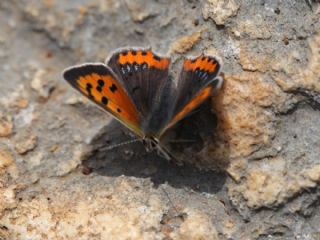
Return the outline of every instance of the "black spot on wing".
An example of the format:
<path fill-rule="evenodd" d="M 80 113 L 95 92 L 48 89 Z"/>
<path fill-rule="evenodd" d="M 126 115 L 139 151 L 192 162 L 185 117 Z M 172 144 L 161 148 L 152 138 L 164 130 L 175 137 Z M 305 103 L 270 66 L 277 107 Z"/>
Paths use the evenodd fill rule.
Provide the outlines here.
<path fill-rule="evenodd" d="M 86 85 L 86 90 L 89 91 L 90 90 L 91 92 L 92 86 L 93 88 L 92 84 L 88 83 Z"/>
<path fill-rule="evenodd" d="M 104 85 L 104 81 L 101 79 L 100 79 L 97 81 L 99 86 L 103 87 Z"/>
<path fill-rule="evenodd" d="M 114 93 L 116 90 L 117 92 L 117 88 L 115 84 L 113 84 L 109 87 L 110 91 Z"/>
<path fill-rule="evenodd" d="M 92 86 L 93 88 L 92 84 L 88 83 L 86 84 L 86 88 L 89 98 L 92 99 L 93 97 L 91 92 Z"/>
<path fill-rule="evenodd" d="M 96 89 L 98 92 L 102 92 L 102 87 L 101 86 L 97 86 Z"/>
<path fill-rule="evenodd" d="M 108 100 L 104 95 L 101 100 L 101 102 L 105 105 L 109 104 L 108 103 Z"/>

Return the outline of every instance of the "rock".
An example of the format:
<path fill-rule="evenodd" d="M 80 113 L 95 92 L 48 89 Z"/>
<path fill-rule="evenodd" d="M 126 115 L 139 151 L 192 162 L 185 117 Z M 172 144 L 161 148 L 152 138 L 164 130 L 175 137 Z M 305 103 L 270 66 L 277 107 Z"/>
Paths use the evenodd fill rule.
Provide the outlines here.
<path fill-rule="evenodd" d="M 137 0 L 126 0 L 126 3 L 131 15 L 133 21 L 138 22 L 140 23 L 144 21 L 148 18 L 156 16 L 157 13 L 154 10 L 149 2 L 146 3 L 145 1 Z"/>
<path fill-rule="evenodd" d="M 294 76 L 289 80 L 285 78 L 278 76 L 275 77 L 275 80 L 280 87 L 285 91 L 293 91 L 299 89 L 313 90 L 319 92 L 320 90 L 320 54 L 319 50 L 320 46 L 320 32 L 317 35 L 308 39 L 309 51 L 309 60 L 306 66 L 299 66 L 299 68 L 293 67 L 293 62 L 297 61 L 296 52 L 289 52 L 287 57 L 278 62 L 277 61 L 273 62 L 272 68 L 276 71 L 284 71 L 288 75 Z"/>
<path fill-rule="evenodd" d="M 37 119 L 37 112 L 33 111 L 35 110 L 35 106 L 34 104 L 30 104 L 27 108 L 23 109 L 20 110 L 15 116 L 14 122 L 17 128 L 21 128 L 24 127 L 29 126 L 31 125 L 33 121 Z"/>
<path fill-rule="evenodd" d="M 320 107 L 319 64 L 320 20 L 314 4 L 312 10 L 305 1 L 268 1 L 204 0 L 168 1 L 126 0 L 56 1 L 19 0 L 15 1 L 0 1 L 0 74 L 0 121 L 5 137 L 0 138 L 0 239 L 152 239 L 289 239 L 309 237 L 320 231 L 319 218 L 320 175 L 319 170 L 320 142 L 319 111 Z M 181 124 L 185 133 L 178 140 L 188 142 L 185 146 L 172 144 L 172 150 L 182 150 L 177 160 L 185 165 L 183 167 L 167 161 L 153 152 L 147 152 L 139 141 L 124 146 L 120 143 L 138 140 L 136 136 L 91 104 L 89 100 L 72 90 L 61 77 L 62 70 L 75 64 L 103 61 L 113 50 L 125 46 L 153 47 L 156 52 L 169 53 L 172 59 L 169 71 L 174 85 L 184 57 L 190 54 L 206 53 L 220 58 L 223 62 L 222 75 L 224 82 L 221 90 L 201 109 L 184 120 L 199 116 L 193 125 Z M 201 115 L 203 109 L 208 110 L 208 115 Z M 206 123 L 214 127 L 209 130 Z"/>
<path fill-rule="evenodd" d="M 188 51 L 200 40 L 201 36 L 201 32 L 194 32 L 194 33 L 188 36 L 185 36 L 180 38 L 171 44 L 169 52 L 172 53 L 181 53 L 179 54 L 185 53 Z"/>
<path fill-rule="evenodd" d="M 273 117 L 265 108 L 274 104 L 278 101 L 283 101 L 286 99 L 279 89 L 264 81 L 262 75 L 253 75 L 245 73 L 238 76 L 234 75 L 229 77 L 225 74 L 225 81 L 223 89 L 213 100 L 214 107 L 219 117 L 219 122 L 220 130 L 217 132 L 216 145 L 209 147 L 210 155 L 219 159 L 224 158 L 235 159 L 247 156 L 254 152 L 256 147 L 268 143 L 274 134 L 274 131 L 269 124 Z"/>
<path fill-rule="evenodd" d="M 313 167 L 313 168 L 305 170 L 303 174 L 304 174 L 304 176 L 308 178 L 312 181 L 316 183 L 318 183 L 320 180 L 320 165 L 317 165 Z"/>
<path fill-rule="evenodd" d="M 71 105 L 82 104 L 88 104 L 89 100 L 77 93 L 75 93 L 73 94 L 69 97 L 66 99 L 65 104 Z"/>
<path fill-rule="evenodd" d="M 187 239 L 202 239 L 215 240 L 219 239 L 214 225 L 213 225 L 205 214 L 194 211 L 190 209 L 185 211 L 188 212 L 188 215 L 178 231 L 171 234 L 169 235 L 174 239 L 180 240 Z"/>
<path fill-rule="evenodd" d="M 243 70 L 250 71 L 254 71 L 267 72 L 270 67 L 271 62 L 269 57 L 264 55 L 262 57 L 261 54 L 253 53 L 251 49 L 249 48 L 248 50 L 244 45 L 241 49 L 240 58 L 240 63 L 242 66 Z"/>
<path fill-rule="evenodd" d="M 50 95 L 54 88 L 54 86 L 50 82 L 48 79 L 48 72 L 42 69 L 38 69 L 40 70 L 37 70 L 31 82 L 31 88 L 35 90 L 39 95 L 41 97 L 47 99 Z"/>
<path fill-rule="evenodd" d="M 12 164 L 13 162 L 14 164 L 14 158 L 12 154 L 9 150 L 10 149 L 4 148 L 1 147 L 0 150 L 0 170 L 6 168 Z"/>
<path fill-rule="evenodd" d="M 267 24 L 265 20 L 261 15 L 257 14 L 257 15 L 253 16 L 249 19 L 246 19 L 237 23 L 237 25 L 232 28 L 233 33 L 238 37 L 242 38 L 243 37 L 247 37 L 251 39 L 270 39 L 272 36 L 272 32 L 273 30 L 271 26 Z"/>
<path fill-rule="evenodd" d="M 17 101 L 13 103 L 13 107 L 16 107 L 20 109 L 24 109 L 27 108 L 27 107 L 29 103 L 28 99 L 24 98 L 20 98 L 22 99 L 17 99 Z"/>
<path fill-rule="evenodd" d="M 64 176 L 73 171 L 80 165 L 83 155 L 83 151 L 81 147 L 77 147 L 73 152 L 73 154 L 72 159 L 66 161 L 62 163 L 57 166 L 56 175 L 57 176 Z"/>
<path fill-rule="evenodd" d="M 15 139 L 15 141 L 14 146 L 16 151 L 21 155 L 23 155 L 32 150 L 37 146 L 38 139 L 37 135 L 24 133 L 23 135 L 18 135 Z"/>
<path fill-rule="evenodd" d="M 17 108 L 22 109 L 28 106 L 29 102 L 28 97 L 29 99 L 29 93 L 25 91 L 25 88 L 23 84 L 19 84 L 19 85 L 15 87 L 14 91 L 10 92 L 8 92 L 8 95 L 0 97 L 0 101 L 1 105 L 10 108 Z"/>
<path fill-rule="evenodd" d="M 9 229 L 5 226 L 4 225 L 0 225 L 0 238 L 5 239 L 12 239 Z"/>
<path fill-rule="evenodd" d="M 151 191 L 149 196 L 145 195 L 143 191 L 136 190 L 134 185 L 127 181 L 118 179 L 112 189 L 103 184 L 99 187 L 91 190 L 86 187 L 87 191 L 77 187 L 66 186 L 65 192 L 61 194 L 54 193 L 53 189 L 48 189 L 48 194 L 39 196 L 39 192 L 34 192 L 21 196 L 21 200 L 18 207 L 2 218 L 1 222 L 14 232 L 13 238 L 16 238 L 22 234 L 29 239 L 57 239 L 61 236 L 68 235 L 68 239 L 77 239 L 82 238 L 89 239 L 98 232 L 102 239 L 127 239 L 133 236 L 137 239 L 154 239 L 158 236 L 164 236 L 158 230 L 159 221 L 161 217 L 161 200 Z M 95 191 L 95 198 L 90 197 L 91 191 Z M 129 198 L 124 197 L 127 193 L 131 193 Z M 101 222 L 107 223 L 108 227 L 104 224 L 97 224 Z M 146 200 L 149 207 L 143 204 Z M 68 215 L 64 210 L 68 208 Z M 152 227 L 157 226 L 157 231 Z M 13 217 L 17 220 L 12 221 Z M 126 208 L 122 208 L 125 204 Z M 46 224 L 42 223 L 46 220 Z"/>
<path fill-rule="evenodd" d="M 202 12 L 204 19 L 206 19 L 210 18 L 218 25 L 225 25 L 227 19 L 231 17 L 236 15 L 239 10 L 240 6 L 241 5 L 234 0 L 207 0 L 203 7 Z"/>
<path fill-rule="evenodd" d="M 0 113 L 0 137 L 7 137 L 11 135 L 13 130 L 13 126 L 12 117 L 4 114 Z"/>
<path fill-rule="evenodd" d="M 4 210 L 12 209 L 16 207 L 17 206 L 16 193 L 16 187 L 15 185 L 12 185 L 4 187 L 0 186 L 0 216 L 1 216 Z"/>
<path fill-rule="evenodd" d="M 36 153 L 28 159 L 28 163 L 30 167 L 35 167 L 40 165 L 42 160 L 43 160 L 44 156 L 45 155 L 41 152 L 37 152 L 39 153 Z"/>
<path fill-rule="evenodd" d="M 247 201 L 248 206 L 252 208 L 258 208 L 262 206 L 274 206 L 278 205 L 284 201 L 289 197 L 285 188 L 288 186 L 288 182 L 285 179 L 285 161 L 282 159 L 274 159 L 270 165 L 272 165 L 276 171 L 271 172 L 256 169 L 258 170 L 247 171 L 247 180 L 244 192 L 244 197 Z"/>

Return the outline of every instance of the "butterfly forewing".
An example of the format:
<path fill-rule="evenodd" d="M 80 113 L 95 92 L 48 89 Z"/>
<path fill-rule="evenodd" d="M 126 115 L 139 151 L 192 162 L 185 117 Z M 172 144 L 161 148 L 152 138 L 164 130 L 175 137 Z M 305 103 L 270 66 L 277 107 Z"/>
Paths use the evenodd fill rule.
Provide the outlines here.
<path fill-rule="evenodd" d="M 64 71 L 63 76 L 72 86 L 101 107 L 102 108 L 113 115 L 117 119 L 124 124 L 130 129 L 134 131 L 137 135 L 141 136 L 143 135 L 140 129 L 140 122 L 141 122 L 139 114 L 135 105 L 120 82 L 112 71 L 105 64 L 85 64 L 70 68 Z"/>

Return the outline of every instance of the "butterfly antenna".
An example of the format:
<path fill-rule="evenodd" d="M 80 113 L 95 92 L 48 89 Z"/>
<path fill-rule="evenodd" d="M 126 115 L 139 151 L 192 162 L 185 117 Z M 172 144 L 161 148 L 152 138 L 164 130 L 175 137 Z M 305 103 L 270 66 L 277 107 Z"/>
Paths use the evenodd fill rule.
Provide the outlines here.
<path fill-rule="evenodd" d="M 116 144 L 108 146 L 101 148 L 100 149 L 104 151 L 108 151 L 113 149 L 116 148 L 126 145 L 140 141 L 141 140 L 137 138 L 137 139 L 130 140 Z"/>

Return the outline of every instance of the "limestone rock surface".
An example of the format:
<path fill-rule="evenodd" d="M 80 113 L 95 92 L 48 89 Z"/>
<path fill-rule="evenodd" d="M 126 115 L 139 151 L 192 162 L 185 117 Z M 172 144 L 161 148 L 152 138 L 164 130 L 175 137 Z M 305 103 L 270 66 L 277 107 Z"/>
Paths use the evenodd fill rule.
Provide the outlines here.
<path fill-rule="evenodd" d="M 0 8 L 0 240 L 81 239 L 168 239 L 319 239 L 320 233 L 320 22 L 319 1 L 223 0 L 166 0 L 156 1 L 140 0 L 74 1 L 56 0 L 1 0 Z M 200 110 L 183 121 L 165 137 L 178 140 L 167 144 L 183 166 L 165 160 L 154 153 L 147 153 L 141 143 L 137 142 L 116 148 L 109 147 L 135 138 L 129 131 L 72 90 L 62 78 L 62 71 L 69 66 L 86 62 L 102 62 L 115 49 L 127 46 L 151 47 L 158 53 L 171 56 L 172 64 L 170 71 L 173 77 L 177 77 L 184 57 L 197 55 L 203 52 L 216 55 L 223 63 L 222 75 L 224 79 L 222 89 Z"/>

